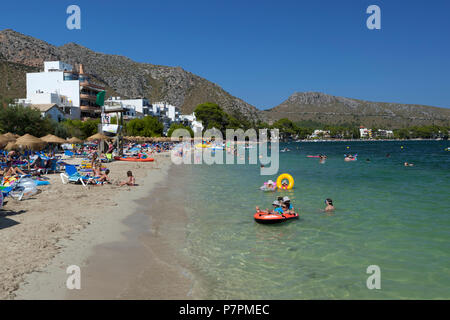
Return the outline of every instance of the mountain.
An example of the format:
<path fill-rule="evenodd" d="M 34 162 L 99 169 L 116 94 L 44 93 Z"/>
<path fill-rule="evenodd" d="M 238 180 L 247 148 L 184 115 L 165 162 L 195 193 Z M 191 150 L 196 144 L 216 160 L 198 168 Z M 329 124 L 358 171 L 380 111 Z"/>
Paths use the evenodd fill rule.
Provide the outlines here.
<path fill-rule="evenodd" d="M 10 98 L 25 97 L 26 87 L 26 72 L 36 72 L 39 68 L 31 67 L 7 61 L 0 55 L 0 101 L 4 98 Z"/>
<path fill-rule="evenodd" d="M 83 64 L 84 70 L 92 76 L 93 82 L 105 86 L 108 96 L 120 96 L 125 98 L 146 97 L 152 102 L 166 101 L 181 108 L 182 113 L 191 113 L 198 104 L 206 102 L 216 102 L 227 112 L 239 119 L 245 119 L 253 121 L 262 120 L 270 123 L 281 118 L 288 118 L 294 121 L 312 120 L 317 123 L 330 124 L 348 124 L 394 128 L 415 125 L 435 124 L 450 125 L 450 109 L 418 105 L 374 102 L 334 96 L 316 92 L 296 92 L 279 105 L 269 110 L 262 111 L 223 90 L 220 86 L 181 68 L 135 62 L 124 56 L 99 53 L 74 43 L 69 43 L 58 47 L 41 40 L 16 32 L 10 29 L 0 30 L 0 98 L 14 98 L 25 97 L 25 72 L 36 72 L 43 69 L 43 62 L 61 60 L 74 65 Z"/>
<path fill-rule="evenodd" d="M 74 43 L 70 43 L 58 47 L 41 40 L 16 32 L 10 29 L 0 30 L 0 55 L 8 62 L 42 69 L 44 61 L 62 60 L 73 65 L 83 64 L 84 70 L 93 77 L 93 82 L 105 86 L 109 96 L 120 96 L 124 98 L 145 97 L 149 98 L 151 102 L 166 101 L 181 108 L 182 113 L 192 113 L 198 104 L 206 102 L 214 102 L 218 104 L 227 112 L 241 119 L 255 120 L 259 118 L 259 110 L 242 100 L 233 96 L 217 85 L 180 67 L 173 67 L 134 62 L 129 58 L 122 56 L 99 53 Z M 12 97 L 25 97 L 25 90 L 14 93 Z M 3 79 L 4 75 L 0 73 L 0 84 Z"/>
<path fill-rule="evenodd" d="M 334 96 L 318 92 L 296 92 L 285 101 L 279 105 L 271 109 L 262 112 L 262 117 L 270 122 L 283 118 L 288 118 L 295 122 L 310 120 L 321 123 L 328 124 L 349 124 L 362 125 L 370 127 L 384 127 L 395 128 L 416 125 L 425 125 L 429 124 L 444 125 L 450 126 L 450 109 L 419 105 L 376 102 L 372 102 L 349 98 Z"/>

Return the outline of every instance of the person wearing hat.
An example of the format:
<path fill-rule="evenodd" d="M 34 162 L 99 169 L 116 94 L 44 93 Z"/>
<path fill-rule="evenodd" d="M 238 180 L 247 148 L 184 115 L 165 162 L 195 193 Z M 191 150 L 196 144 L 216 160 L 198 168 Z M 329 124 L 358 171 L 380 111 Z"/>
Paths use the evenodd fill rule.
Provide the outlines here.
<path fill-rule="evenodd" d="M 283 204 L 285 204 L 288 211 L 290 211 L 287 213 L 293 213 L 294 211 L 294 209 L 291 203 L 290 204 L 290 200 L 289 197 L 285 196 L 284 198 L 283 196 L 282 202 L 283 200 Z"/>
<path fill-rule="evenodd" d="M 282 210 L 278 201 L 273 201 L 272 206 L 273 204 L 274 209 L 271 211 L 269 211 L 266 207 L 266 210 L 260 210 L 260 209 L 257 205 L 256 208 L 256 212 L 259 213 L 266 213 L 266 214 L 270 213 L 274 213 L 283 214 L 283 210 Z"/>

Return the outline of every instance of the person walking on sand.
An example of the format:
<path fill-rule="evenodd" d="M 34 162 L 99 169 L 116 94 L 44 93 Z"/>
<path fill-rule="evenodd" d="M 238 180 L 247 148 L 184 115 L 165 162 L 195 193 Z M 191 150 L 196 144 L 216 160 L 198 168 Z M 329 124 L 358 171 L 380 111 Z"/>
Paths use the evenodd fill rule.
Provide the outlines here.
<path fill-rule="evenodd" d="M 132 171 L 127 171 L 127 175 L 128 179 L 119 183 L 119 186 L 127 185 L 130 186 L 135 186 L 135 178 L 132 173 Z"/>

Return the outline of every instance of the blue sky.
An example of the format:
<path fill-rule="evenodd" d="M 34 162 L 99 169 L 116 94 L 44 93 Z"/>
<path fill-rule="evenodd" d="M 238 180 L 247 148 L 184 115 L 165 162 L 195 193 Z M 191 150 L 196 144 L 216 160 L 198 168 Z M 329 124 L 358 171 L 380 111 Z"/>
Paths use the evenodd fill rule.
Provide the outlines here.
<path fill-rule="evenodd" d="M 137 61 L 163 65 L 178 66 L 216 83 L 232 94 L 262 109 L 276 106 L 297 91 L 318 91 L 330 94 L 376 101 L 423 104 L 450 108 L 450 1 L 422 1 L 392 0 L 388 1 L 342 0 L 277 1 L 255 0 L 173 0 L 149 1 L 138 0 L 116 1 L 111 0 L 3 1 L 0 11 L 0 29 L 10 28 L 56 45 L 75 42 L 99 52 L 123 55 Z M 66 25 L 66 9 L 72 3 L 81 7 L 81 30 L 67 30 Z M 371 3 L 381 7 L 381 30 L 368 30 L 366 9 Z"/>

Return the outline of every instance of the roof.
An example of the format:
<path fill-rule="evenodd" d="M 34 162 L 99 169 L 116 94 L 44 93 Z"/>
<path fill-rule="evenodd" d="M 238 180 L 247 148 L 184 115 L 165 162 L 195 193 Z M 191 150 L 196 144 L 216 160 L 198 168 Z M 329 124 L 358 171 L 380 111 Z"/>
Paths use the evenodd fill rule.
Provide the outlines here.
<path fill-rule="evenodd" d="M 58 108 L 61 113 L 63 113 L 63 112 L 59 107 L 57 104 L 31 104 L 30 107 L 38 110 L 42 112 L 46 112 L 53 108 L 54 107 Z"/>

